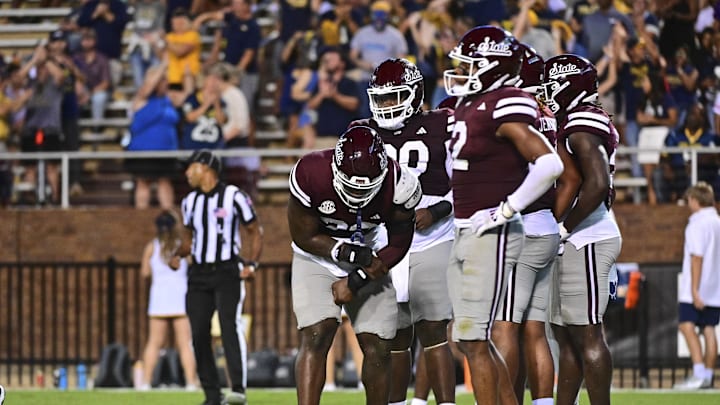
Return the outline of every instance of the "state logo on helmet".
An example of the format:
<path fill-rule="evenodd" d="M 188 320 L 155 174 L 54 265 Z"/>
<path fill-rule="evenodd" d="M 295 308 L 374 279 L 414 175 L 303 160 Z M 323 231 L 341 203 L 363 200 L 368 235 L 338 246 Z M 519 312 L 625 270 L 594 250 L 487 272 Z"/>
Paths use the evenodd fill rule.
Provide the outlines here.
<path fill-rule="evenodd" d="M 364 126 L 354 126 L 341 135 L 336 145 L 331 165 L 333 174 L 333 187 L 340 198 L 347 206 L 355 208 L 363 208 L 379 193 L 388 170 L 388 159 L 383 141 L 374 129 Z"/>
<path fill-rule="evenodd" d="M 597 72 L 595 66 L 585 58 L 571 54 L 564 54 L 550 58 L 545 62 L 543 82 L 543 97 L 546 103 L 553 113 L 563 113 L 571 110 L 581 104 L 593 103 L 597 100 L 598 92 Z"/>
<path fill-rule="evenodd" d="M 505 85 L 512 85 L 517 81 L 523 54 L 519 46 L 519 42 L 508 32 L 500 28 L 492 26 L 480 26 L 472 29 L 464 35 L 457 46 L 449 53 L 449 57 L 458 65 L 455 69 L 449 69 L 444 72 L 444 82 L 447 93 L 452 96 L 462 96 L 491 91 Z"/>
<path fill-rule="evenodd" d="M 405 59 L 398 58 L 385 60 L 374 71 L 367 90 L 369 97 L 369 105 L 374 119 L 380 127 L 387 129 L 397 129 L 403 126 L 405 121 L 420 110 L 424 99 L 424 88 L 423 77 L 416 65 Z"/>

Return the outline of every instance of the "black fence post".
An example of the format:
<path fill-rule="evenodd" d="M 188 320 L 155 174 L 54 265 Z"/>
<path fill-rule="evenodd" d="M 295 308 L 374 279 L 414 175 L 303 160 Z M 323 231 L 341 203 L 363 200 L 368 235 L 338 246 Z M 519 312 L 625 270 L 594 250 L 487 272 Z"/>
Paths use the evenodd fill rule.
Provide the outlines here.
<path fill-rule="evenodd" d="M 648 327 L 649 323 L 648 302 L 649 298 L 647 288 L 647 282 L 645 277 L 643 274 L 640 284 L 639 317 L 638 323 L 639 341 L 639 364 L 640 380 L 639 384 L 640 388 L 649 388 L 649 376 L 648 353 L 648 336 L 649 332 Z"/>
<path fill-rule="evenodd" d="M 111 344 L 116 341 L 115 326 L 115 321 L 116 287 L 115 283 L 116 277 L 116 271 L 117 263 L 114 257 L 110 256 L 107 261 L 107 323 L 106 327 L 108 340 L 107 343 Z"/>

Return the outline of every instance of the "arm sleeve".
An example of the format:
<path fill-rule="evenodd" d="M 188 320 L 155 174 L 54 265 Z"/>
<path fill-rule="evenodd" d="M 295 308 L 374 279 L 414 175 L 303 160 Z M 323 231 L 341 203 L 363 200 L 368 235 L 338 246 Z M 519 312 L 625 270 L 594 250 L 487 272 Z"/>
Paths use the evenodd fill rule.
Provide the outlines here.
<path fill-rule="evenodd" d="M 700 226 L 692 226 L 692 225 L 688 227 L 685 237 L 686 237 L 686 245 L 689 253 L 694 256 L 698 256 L 703 257 L 705 252 L 707 243 L 709 239 L 705 237 L 705 230 Z"/>
<path fill-rule="evenodd" d="M 512 194 L 508 196 L 507 200 L 511 207 L 516 211 L 522 211 L 539 198 L 548 190 L 563 171 L 563 165 L 557 154 L 553 153 L 548 153 L 537 158 L 534 164 L 523 182 Z"/>

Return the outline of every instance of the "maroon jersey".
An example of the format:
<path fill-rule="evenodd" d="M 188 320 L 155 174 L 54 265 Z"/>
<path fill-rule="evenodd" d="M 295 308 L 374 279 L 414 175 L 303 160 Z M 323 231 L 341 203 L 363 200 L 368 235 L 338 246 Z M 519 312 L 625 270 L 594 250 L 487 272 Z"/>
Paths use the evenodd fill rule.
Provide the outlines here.
<path fill-rule="evenodd" d="M 615 156 L 616 150 L 619 140 L 619 135 L 611 120 L 607 114 L 602 108 L 591 105 L 582 105 L 575 108 L 568 113 L 567 117 L 560 122 L 558 128 L 558 143 L 564 143 L 569 153 L 576 159 L 571 148 L 567 143 L 568 137 L 572 134 L 578 132 L 586 133 L 600 137 L 603 141 L 603 145 L 608 157 L 610 177 L 610 188 L 608 191 L 608 207 L 611 205 L 614 198 L 614 188 L 612 183 L 612 179 L 615 169 Z"/>
<path fill-rule="evenodd" d="M 446 142 L 450 140 L 454 118 L 450 109 L 429 110 L 410 117 L 402 128 L 395 130 L 382 129 L 373 119 L 365 119 L 352 122 L 350 126 L 364 125 L 376 130 L 384 142 L 388 156 L 411 169 L 414 174 L 419 178 L 424 195 L 445 196 L 450 190 L 449 169 L 451 162 Z"/>
<path fill-rule="evenodd" d="M 554 149 L 557 147 L 557 123 L 554 115 L 548 107 L 544 105 L 540 105 L 538 110 L 539 116 L 535 123 L 535 127 L 545 136 Z M 521 213 L 526 214 L 545 209 L 552 209 L 554 205 L 556 193 L 556 189 L 554 184 L 546 193 L 528 207 Z"/>
<path fill-rule="evenodd" d="M 478 210 L 495 207 L 509 195 L 517 189 L 527 175 L 528 163 L 517 150 L 512 142 L 497 135 L 498 128 L 505 122 L 519 122 L 533 125 L 538 117 L 536 101 L 532 96 L 520 89 L 512 87 L 503 87 L 497 90 L 469 97 L 461 100 L 455 110 L 455 121 L 451 144 L 451 151 L 453 158 L 452 186 L 456 219 L 467 219 Z"/>
<path fill-rule="evenodd" d="M 361 217 L 359 222 L 357 211 L 343 203 L 333 187 L 333 178 L 331 163 L 334 153 L 332 149 L 328 149 L 307 154 L 299 160 L 290 175 L 290 189 L 292 197 L 296 199 L 304 206 L 313 210 L 318 216 L 323 225 L 325 233 L 331 236 L 341 238 L 350 238 L 357 229 L 360 221 L 363 234 L 368 234 L 377 226 L 388 221 L 389 217 L 398 206 L 393 202 L 396 180 L 400 172 L 400 165 L 392 159 L 388 159 L 388 172 L 378 194 L 365 206 L 361 210 Z"/>

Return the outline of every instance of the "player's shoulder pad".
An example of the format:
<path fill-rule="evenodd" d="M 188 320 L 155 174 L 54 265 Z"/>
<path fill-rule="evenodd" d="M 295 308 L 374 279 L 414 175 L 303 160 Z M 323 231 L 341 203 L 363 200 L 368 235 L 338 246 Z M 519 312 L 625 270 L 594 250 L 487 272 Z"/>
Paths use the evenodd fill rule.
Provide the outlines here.
<path fill-rule="evenodd" d="M 399 165 L 399 169 L 396 178 L 393 199 L 394 204 L 401 205 L 406 209 L 410 210 L 418 205 L 422 196 L 422 190 L 419 179 L 406 167 Z"/>

